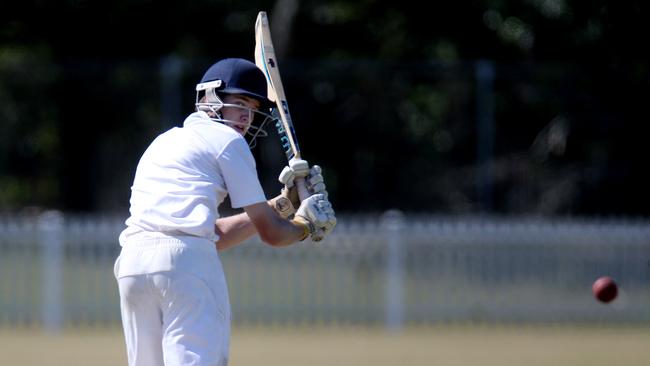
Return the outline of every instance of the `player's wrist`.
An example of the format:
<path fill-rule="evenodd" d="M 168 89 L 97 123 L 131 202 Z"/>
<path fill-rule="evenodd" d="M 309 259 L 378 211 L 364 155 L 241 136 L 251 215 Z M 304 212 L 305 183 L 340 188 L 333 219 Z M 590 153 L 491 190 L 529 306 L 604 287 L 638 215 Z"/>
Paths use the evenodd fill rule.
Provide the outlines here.
<path fill-rule="evenodd" d="M 300 216 L 296 216 L 293 220 L 291 220 L 292 224 L 300 228 L 303 232 L 301 236 L 300 241 L 303 241 L 308 237 L 315 231 L 315 227 L 311 222 L 304 218 Z"/>
<path fill-rule="evenodd" d="M 269 206 L 281 217 L 285 219 L 290 219 L 294 215 L 296 211 L 291 202 L 287 197 L 282 194 L 268 201 Z"/>

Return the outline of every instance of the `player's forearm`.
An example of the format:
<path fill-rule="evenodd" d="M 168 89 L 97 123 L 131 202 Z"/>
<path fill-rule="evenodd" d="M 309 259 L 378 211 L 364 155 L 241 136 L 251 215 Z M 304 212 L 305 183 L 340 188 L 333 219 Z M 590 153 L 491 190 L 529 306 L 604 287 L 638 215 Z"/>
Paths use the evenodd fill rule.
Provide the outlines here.
<path fill-rule="evenodd" d="M 282 218 L 272 207 L 272 202 L 259 203 L 244 207 L 245 211 L 260 237 L 263 242 L 274 247 L 278 247 L 290 245 L 306 237 L 305 230 L 305 225 Z"/>
<path fill-rule="evenodd" d="M 215 224 L 215 232 L 219 235 L 219 239 L 216 243 L 218 250 L 224 250 L 232 247 L 248 239 L 257 233 L 256 229 L 249 217 L 246 213 L 243 213 L 218 219 Z"/>
<path fill-rule="evenodd" d="M 275 247 L 282 247 L 291 245 L 304 239 L 309 233 L 304 227 L 304 225 L 295 221 L 283 219 L 278 216 L 275 220 L 274 226 L 260 229 L 257 229 L 263 242 Z"/>
<path fill-rule="evenodd" d="M 217 219 L 215 225 L 215 231 L 219 236 L 219 240 L 216 242 L 218 250 L 224 250 L 237 245 L 258 233 L 257 229 L 246 212 L 243 213 Z M 285 240 L 279 239 L 273 239 L 277 243 L 271 245 L 278 246 L 283 246 L 291 244 L 296 241 L 291 236 Z M 272 208 L 275 206 L 275 201 L 278 197 L 274 198 L 266 203 Z M 288 223 L 281 222 L 280 226 L 286 226 Z M 284 229 L 287 230 L 293 231 L 293 228 Z"/>

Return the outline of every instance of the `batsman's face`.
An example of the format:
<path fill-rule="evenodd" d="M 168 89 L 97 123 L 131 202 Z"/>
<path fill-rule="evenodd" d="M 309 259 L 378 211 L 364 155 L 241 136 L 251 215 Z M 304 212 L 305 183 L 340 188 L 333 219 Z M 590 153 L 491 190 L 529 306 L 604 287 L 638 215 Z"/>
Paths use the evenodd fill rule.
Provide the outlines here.
<path fill-rule="evenodd" d="M 260 102 L 254 99 L 241 95 L 228 95 L 223 99 L 224 105 L 221 110 L 223 119 L 230 122 L 225 123 L 237 131 L 242 135 L 245 135 L 253 120 L 254 116 L 254 111 L 258 110 L 260 106 Z"/>

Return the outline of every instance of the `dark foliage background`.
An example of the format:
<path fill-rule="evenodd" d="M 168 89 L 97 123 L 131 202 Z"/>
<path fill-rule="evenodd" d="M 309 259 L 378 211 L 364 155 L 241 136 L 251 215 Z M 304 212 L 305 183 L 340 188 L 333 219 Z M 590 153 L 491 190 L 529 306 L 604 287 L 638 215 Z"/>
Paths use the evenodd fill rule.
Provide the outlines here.
<path fill-rule="evenodd" d="M 9 211 L 48 207 L 81 212 L 125 212 L 128 208 L 129 188 L 138 158 L 155 135 L 181 122 L 194 106 L 194 86 L 206 68 L 221 57 L 253 57 L 253 25 L 258 11 L 266 10 L 270 16 L 286 90 L 305 158 L 324 167 L 331 197 L 338 212 L 375 212 L 397 207 L 405 211 L 453 214 L 602 215 L 647 216 L 649 203 L 645 145 L 649 130 L 650 66 L 644 34 L 648 34 L 648 5 L 642 1 L 494 0 L 438 3 L 373 1 L 123 1 L 104 2 L 72 1 L 7 1 L 0 4 L 0 188 L 0 209 Z M 285 162 L 273 134 L 255 149 L 260 175 L 270 196 L 280 188 L 275 178 Z"/>

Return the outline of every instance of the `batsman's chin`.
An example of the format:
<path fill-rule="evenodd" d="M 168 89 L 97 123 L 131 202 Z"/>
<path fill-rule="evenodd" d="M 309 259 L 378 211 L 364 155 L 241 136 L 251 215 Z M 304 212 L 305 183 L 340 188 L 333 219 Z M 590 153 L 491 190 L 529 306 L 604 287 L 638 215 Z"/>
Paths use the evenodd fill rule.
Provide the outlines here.
<path fill-rule="evenodd" d="M 246 132 L 246 128 L 245 128 L 241 126 L 232 124 L 228 124 L 229 128 L 230 127 L 238 133 L 243 136 L 245 136 Z"/>

